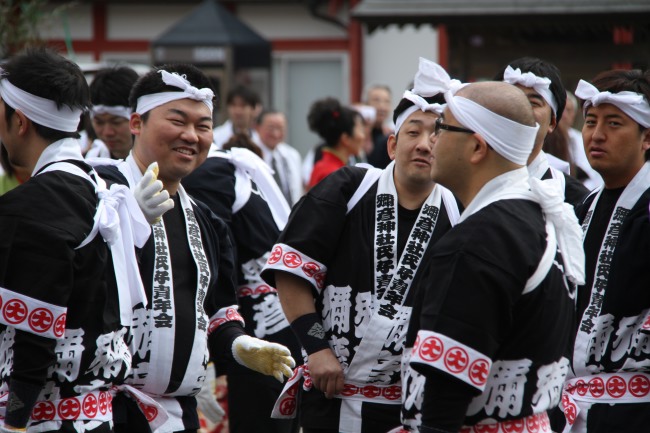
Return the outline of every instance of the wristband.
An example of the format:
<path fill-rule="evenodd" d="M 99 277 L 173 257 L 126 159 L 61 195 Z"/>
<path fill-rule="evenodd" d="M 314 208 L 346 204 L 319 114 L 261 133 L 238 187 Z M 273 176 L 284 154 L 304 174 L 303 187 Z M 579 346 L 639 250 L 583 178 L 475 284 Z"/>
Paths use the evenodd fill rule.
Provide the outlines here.
<path fill-rule="evenodd" d="M 8 401 L 6 406 L 5 423 L 16 428 L 22 428 L 27 424 L 33 408 L 43 387 L 39 385 L 36 385 L 11 378 L 10 380 Z"/>
<path fill-rule="evenodd" d="M 320 316 L 316 312 L 306 314 L 294 320 L 290 325 L 290 326 L 300 343 L 307 353 L 309 355 L 329 347 L 329 343 L 326 337 L 324 328 L 321 322 Z"/>

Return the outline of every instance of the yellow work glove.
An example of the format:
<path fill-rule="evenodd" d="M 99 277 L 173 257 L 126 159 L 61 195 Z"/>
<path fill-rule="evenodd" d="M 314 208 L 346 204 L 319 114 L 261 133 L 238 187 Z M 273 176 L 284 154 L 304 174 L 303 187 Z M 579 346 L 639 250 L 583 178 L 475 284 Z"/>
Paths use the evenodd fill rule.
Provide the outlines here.
<path fill-rule="evenodd" d="M 292 369 L 295 365 L 295 361 L 291 356 L 289 349 L 282 345 L 265 341 L 247 335 L 243 335 L 236 338 L 233 343 L 232 350 L 235 360 L 240 364 L 252 370 L 259 372 L 263 374 L 272 376 L 282 383 L 284 380 L 282 376 L 291 377 L 292 373 Z"/>
<path fill-rule="evenodd" d="M 154 224 L 160 221 L 162 215 L 174 207 L 174 202 L 170 197 L 168 191 L 164 190 L 162 182 L 157 179 L 159 169 L 157 162 L 153 162 L 146 170 L 141 180 L 133 189 L 133 194 L 140 208 L 146 219 L 150 224 Z"/>

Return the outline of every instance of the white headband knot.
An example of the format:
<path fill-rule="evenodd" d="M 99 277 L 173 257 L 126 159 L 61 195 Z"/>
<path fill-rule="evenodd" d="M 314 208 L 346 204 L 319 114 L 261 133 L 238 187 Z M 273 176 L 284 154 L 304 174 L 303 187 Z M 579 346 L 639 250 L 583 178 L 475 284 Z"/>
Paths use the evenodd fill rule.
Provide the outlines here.
<path fill-rule="evenodd" d="M 550 89 L 551 79 L 544 77 L 540 77 L 531 72 L 522 73 L 521 68 L 514 69 L 508 65 L 504 72 L 504 76 L 503 81 L 513 85 L 518 84 L 528 88 L 534 89 L 548 104 L 552 108 L 554 115 L 557 115 L 558 104 Z"/>
<path fill-rule="evenodd" d="M 213 108 L 212 101 L 214 97 L 214 92 L 209 88 L 203 88 L 199 89 L 193 86 L 185 77 L 175 73 L 170 73 L 164 70 L 157 71 L 162 75 L 162 80 L 165 84 L 176 87 L 182 90 L 181 92 L 174 92 L 170 91 L 144 95 L 138 98 L 136 110 L 137 114 L 143 114 L 159 106 L 172 101 L 187 98 L 203 102 L 212 112 Z"/>
<path fill-rule="evenodd" d="M 430 103 L 426 101 L 425 97 L 431 97 L 445 92 L 451 90 L 455 93 L 460 88 L 464 86 L 460 81 L 451 79 L 445 70 L 439 65 L 427 59 L 420 57 L 418 71 L 415 76 L 413 89 L 405 91 L 402 98 L 411 101 L 414 105 L 408 108 L 397 117 L 395 129 L 395 135 L 397 133 L 404 122 L 411 114 L 418 110 L 440 114 L 444 111 L 445 104 L 434 103 Z"/>
<path fill-rule="evenodd" d="M 650 106 L 644 95 L 634 92 L 628 91 L 624 91 L 616 93 L 607 92 L 601 92 L 593 85 L 583 80 L 580 80 L 574 94 L 585 101 L 583 108 L 583 115 L 587 115 L 587 110 L 591 105 L 595 106 L 608 103 L 614 105 L 639 124 L 645 128 L 650 128 Z"/>
<path fill-rule="evenodd" d="M 449 90 L 444 94 L 448 107 L 460 124 L 480 134 L 497 153 L 513 163 L 525 166 L 534 146 L 535 140 L 539 125 L 533 127 L 524 125 L 499 115 L 468 99 L 460 96 L 456 96 Z"/>
<path fill-rule="evenodd" d="M 35 123 L 58 131 L 71 132 L 77 131 L 81 116 L 83 111 L 78 108 L 72 108 L 63 104 L 59 109 L 56 102 L 27 92 L 17 87 L 10 82 L 6 76 L 5 70 L 0 67 L 0 95 L 5 103 L 14 109 L 19 110 L 29 119 Z"/>

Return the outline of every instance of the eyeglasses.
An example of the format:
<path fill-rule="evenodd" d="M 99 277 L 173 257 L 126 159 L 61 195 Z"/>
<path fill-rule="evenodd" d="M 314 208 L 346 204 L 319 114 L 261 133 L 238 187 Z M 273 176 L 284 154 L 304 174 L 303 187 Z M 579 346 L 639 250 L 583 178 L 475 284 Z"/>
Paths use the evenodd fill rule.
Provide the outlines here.
<path fill-rule="evenodd" d="M 469 129 L 454 126 L 442 123 L 444 119 L 440 118 L 436 119 L 434 131 L 434 135 L 438 135 L 441 129 L 453 132 L 458 132 L 465 133 L 474 134 L 475 132 Z"/>

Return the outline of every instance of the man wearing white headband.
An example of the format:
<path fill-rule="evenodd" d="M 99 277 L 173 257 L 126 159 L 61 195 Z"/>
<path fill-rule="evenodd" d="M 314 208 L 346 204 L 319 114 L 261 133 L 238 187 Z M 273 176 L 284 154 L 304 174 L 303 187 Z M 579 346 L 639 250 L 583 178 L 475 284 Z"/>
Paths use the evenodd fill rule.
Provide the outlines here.
<path fill-rule="evenodd" d="M 320 182 L 294 207 L 289 221 L 276 244 L 261 275 L 268 283 L 276 287 L 287 318 L 304 349 L 306 368 L 301 366 L 287 384 L 274 409 L 273 417 L 286 418 L 295 416 L 298 407 L 303 433 L 353 433 L 386 431 L 399 424 L 401 397 L 400 366 L 405 334 L 413 303 L 412 284 L 432 245 L 448 230 L 459 216 L 456 201 L 450 192 L 432 182 L 429 173 L 432 162 L 430 137 L 443 102 L 442 95 L 450 78 L 441 67 L 422 59 L 413 91 L 407 91 L 393 114 L 399 129 L 388 140 L 388 152 L 393 161 L 385 170 L 363 167 L 343 167 Z"/>
<path fill-rule="evenodd" d="M 133 355 L 132 373 L 125 382 L 153 399 L 164 409 L 167 419 L 160 420 L 160 413 L 145 409 L 126 394 L 118 394 L 113 401 L 115 432 L 196 432 L 199 427 L 195 395 L 201 390 L 206 374 L 206 366 L 211 359 L 231 360 L 281 380 L 283 374 L 290 375 L 293 361 L 287 348 L 247 336 L 237 309 L 233 278 L 233 253 L 227 228 L 203 203 L 191 199 L 180 184 L 181 180 L 205 161 L 212 142 L 212 107 L 214 95 L 207 78 L 201 71 L 191 65 L 169 65 L 140 77 L 132 89 L 129 101 L 134 114 L 130 118 L 130 128 L 135 137 L 133 149 L 126 160 L 115 165 L 97 168 L 109 180 L 130 185 L 152 225 L 152 235 L 142 249 L 139 259 L 140 273 L 149 304 L 136 308 L 128 344 Z"/>
<path fill-rule="evenodd" d="M 1 406 L 0 431 L 61 432 L 112 432 L 111 393 L 129 371 L 131 357 L 123 340 L 134 303 L 140 302 L 137 284 L 130 285 L 130 278 L 138 278 L 134 245 L 141 247 L 151 231 L 128 188 L 116 186 L 109 191 L 91 167 L 84 163 L 79 146 L 77 129 L 82 111 L 89 105 L 89 92 L 84 76 L 77 66 L 52 51 L 40 49 L 20 53 L 3 64 L 0 79 L 0 136 L 12 164 L 32 173 L 29 180 L 0 198 L 0 298 L 3 304 L 0 319 L 0 396 Z"/>
<path fill-rule="evenodd" d="M 539 125 L 534 146 L 528 161 L 528 169 L 531 176 L 540 179 L 556 179 L 564 184 L 565 196 L 565 201 L 575 206 L 581 203 L 588 191 L 578 180 L 559 169 L 559 163 L 568 167 L 568 163 L 557 158 L 543 151 L 543 146 L 547 136 L 554 131 L 562 117 L 566 103 L 566 92 L 560 76 L 560 72 L 555 65 L 540 59 L 529 57 L 525 57 L 513 61 L 502 71 L 497 74 L 495 80 L 502 81 L 515 85 L 525 93 L 533 109 L 536 121 Z"/>
<path fill-rule="evenodd" d="M 413 400 L 421 405 L 420 413 L 404 422 L 406 430 L 427 433 L 496 431 L 550 432 L 547 410 L 559 404 L 562 384 L 568 371 L 573 315 L 570 280 L 583 281 L 583 265 L 580 261 L 580 229 L 571 206 L 564 203 L 560 185 L 554 180 L 529 179 L 526 163 L 534 144 L 537 130 L 532 109 L 524 93 L 515 87 L 499 81 L 469 84 L 455 94 L 445 93 L 447 107 L 437 125 L 433 148 L 432 179 L 451 189 L 465 207 L 457 225 L 434 246 L 431 259 L 418 287 L 407 343 L 414 341 L 409 366 L 427 379 L 414 380 L 404 397 L 405 404 Z M 559 250 L 568 252 L 571 257 L 561 256 Z"/>
<path fill-rule="evenodd" d="M 117 159 L 125 159 L 128 155 L 133 144 L 133 139 L 129 125 L 131 111 L 128 101 L 130 90 L 138 78 L 138 74 L 130 67 L 119 67 L 102 69 L 96 73 L 90 85 L 90 93 L 92 105 L 91 114 L 92 126 L 98 138 L 94 140 L 90 149 L 86 154 L 86 158 L 99 157 Z"/>
<path fill-rule="evenodd" d="M 581 80 L 574 94 L 583 101 L 584 124 L 582 134 L 585 150 L 590 164 L 603 178 L 604 186 L 595 190 L 577 211 L 584 231 L 584 246 L 586 258 L 586 283 L 578 288 L 577 303 L 578 318 L 573 357 L 574 377 L 567 382 L 562 402 L 567 422 L 566 431 L 581 433 L 615 432 L 626 433 L 646 431 L 650 423 L 650 374 L 648 368 L 650 332 L 650 270 L 648 259 L 650 255 L 650 225 L 648 207 L 650 199 L 650 75 L 639 70 L 602 72 L 589 83 Z"/>

